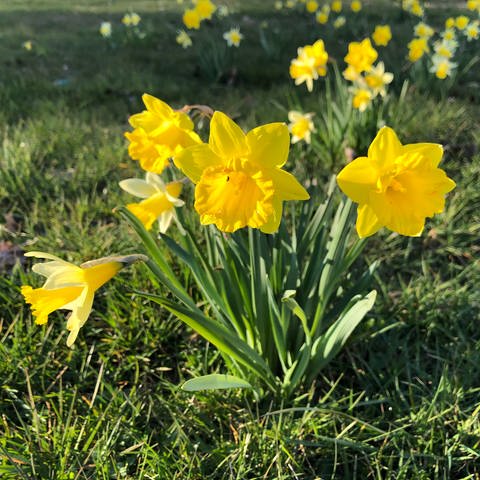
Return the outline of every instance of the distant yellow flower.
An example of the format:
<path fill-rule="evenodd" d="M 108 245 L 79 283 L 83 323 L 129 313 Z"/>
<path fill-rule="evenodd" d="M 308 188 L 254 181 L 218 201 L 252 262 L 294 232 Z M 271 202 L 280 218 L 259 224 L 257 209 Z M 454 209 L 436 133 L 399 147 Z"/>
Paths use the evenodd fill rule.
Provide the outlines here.
<path fill-rule="evenodd" d="M 112 31 L 112 27 L 110 22 L 102 22 L 100 25 L 99 31 L 102 37 L 107 38 L 111 37 Z"/>
<path fill-rule="evenodd" d="M 195 209 L 199 212 L 201 224 L 214 224 L 223 232 L 231 232 L 247 226 L 257 228 L 266 233 L 272 233 L 277 230 L 281 220 L 283 200 L 305 200 L 309 198 L 308 193 L 292 175 L 281 169 L 287 160 L 290 140 L 287 126 L 282 123 L 272 123 L 255 128 L 245 135 L 238 125 L 224 114 L 216 111 L 211 119 L 209 143 L 187 148 L 174 158 L 175 165 L 196 184 L 195 191 Z"/>
<path fill-rule="evenodd" d="M 392 37 L 392 35 L 391 30 L 389 25 L 377 25 L 372 35 L 372 38 L 377 46 L 387 46 L 390 41 Z"/>
<path fill-rule="evenodd" d="M 441 35 L 444 40 L 455 40 L 456 36 L 456 34 L 454 28 L 450 28 L 443 31 Z"/>
<path fill-rule="evenodd" d="M 298 85 L 305 82 L 309 91 L 313 91 L 313 81 L 318 79 L 319 76 L 325 76 L 327 72 L 328 53 L 324 50 L 324 44 L 322 40 L 318 40 L 312 45 L 307 45 L 298 49 L 298 54 L 297 58 L 291 61 L 290 70 L 290 76 L 295 80 L 295 84 Z"/>
<path fill-rule="evenodd" d="M 348 66 L 342 73 L 345 79 L 349 81 L 353 82 L 357 81 L 360 77 L 361 73 L 356 70 L 352 65 L 348 65 Z"/>
<path fill-rule="evenodd" d="M 199 29 L 201 20 L 200 16 L 197 10 L 195 9 L 188 9 L 184 12 L 183 17 L 183 22 L 185 26 L 189 29 Z"/>
<path fill-rule="evenodd" d="M 171 223 L 172 219 L 176 219 L 175 207 L 183 206 L 184 202 L 178 198 L 182 189 L 182 183 L 177 181 L 169 183 L 165 185 L 159 176 L 148 171 L 145 180 L 134 178 L 124 180 L 118 183 L 121 188 L 131 194 L 144 199 L 139 203 L 128 204 L 127 207 L 135 216 L 141 220 L 147 230 L 151 229 L 155 221 L 159 220 L 159 231 L 165 234 Z"/>
<path fill-rule="evenodd" d="M 334 0 L 331 5 L 331 9 L 332 11 L 337 13 L 341 12 L 342 8 L 342 1 L 338 0 Z"/>
<path fill-rule="evenodd" d="M 368 86 L 372 91 L 374 97 L 378 95 L 382 96 L 382 97 L 386 95 L 386 91 L 385 86 L 391 83 L 394 77 L 393 73 L 385 72 L 384 62 L 379 62 L 376 66 L 371 68 L 365 76 L 365 81 Z"/>
<path fill-rule="evenodd" d="M 478 0 L 468 0 L 466 5 L 468 10 L 474 11 L 478 9 L 480 9 L 480 1 Z"/>
<path fill-rule="evenodd" d="M 434 32 L 433 28 L 423 22 L 421 22 L 416 25 L 414 29 L 414 33 L 417 37 L 426 38 L 430 38 L 434 33 Z"/>
<path fill-rule="evenodd" d="M 33 42 L 29 40 L 24 42 L 23 41 L 22 45 L 25 50 L 30 51 L 33 49 Z"/>
<path fill-rule="evenodd" d="M 356 13 L 360 11 L 362 9 L 362 5 L 361 1 L 357 0 L 353 0 L 351 3 L 350 7 L 352 11 Z"/>
<path fill-rule="evenodd" d="M 320 24 L 326 24 L 328 21 L 329 17 L 328 13 L 326 13 L 323 11 L 318 11 L 316 15 L 316 21 Z"/>
<path fill-rule="evenodd" d="M 445 194 L 454 188 L 455 184 L 438 166 L 443 154 L 442 145 L 425 143 L 402 145 L 391 128 L 383 126 L 368 149 L 368 157 L 359 157 L 345 167 L 337 176 L 338 185 L 345 194 L 359 205 L 356 226 L 359 237 L 368 237 L 384 226 L 402 235 L 411 236 L 419 236 L 423 230 L 426 218 L 444 210 Z"/>
<path fill-rule="evenodd" d="M 225 39 L 229 47 L 233 46 L 238 47 L 239 47 L 240 43 L 243 38 L 243 36 L 240 32 L 239 26 L 231 29 L 223 34 L 223 38 Z"/>
<path fill-rule="evenodd" d="M 453 57 L 455 52 L 456 46 L 457 46 L 456 42 L 449 41 L 447 40 L 442 40 L 444 41 L 439 41 L 435 42 L 434 47 L 435 54 L 438 56 L 449 59 Z"/>
<path fill-rule="evenodd" d="M 464 15 L 456 17 L 455 22 L 455 26 L 460 30 L 464 30 L 467 26 L 469 22 L 469 18 L 466 16 L 462 16 Z"/>
<path fill-rule="evenodd" d="M 313 113 L 308 113 L 304 114 L 300 112 L 296 111 L 290 111 L 288 114 L 288 118 L 290 123 L 288 126 L 290 131 L 292 135 L 291 143 L 294 144 L 302 140 L 309 144 L 311 143 L 311 133 L 315 131 L 313 120 L 312 122 Z"/>
<path fill-rule="evenodd" d="M 197 0 L 196 4 L 195 9 L 199 16 L 200 20 L 208 19 L 209 20 L 212 16 L 216 9 L 216 6 L 209 0 Z"/>
<path fill-rule="evenodd" d="M 317 2 L 318 1 L 312 0 L 308 0 L 305 5 L 306 9 L 309 13 L 313 13 L 316 12 L 319 6 Z"/>
<path fill-rule="evenodd" d="M 129 154 L 132 159 L 139 161 L 142 169 L 156 173 L 161 173 L 168 164 L 168 160 L 184 148 L 202 142 L 193 129 L 193 123 L 186 113 L 174 110 L 164 102 L 148 94 L 144 94 L 142 98 L 147 110 L 131 116 L 129 121 L 134 131 L 125 133 L 125 137 L 130 141 Z"/>
<path fill-rule="evenodd" d="M 179 30 L 177 35 L 176 38 L 176 42 L 180 45 L 185 49 L 191 46 L 192 46 L 192 42 L 191 38 L 188 34 L 188 33 L 183 30 Z"/>
<path fill-rule="evenodd" d="M 368 71 L 377 58 L 378 54 L 376 50 L 372 47 L 369 37 L 361 42 L 351 42 L 348 46 L 348 54 L 344 57 L 345 62 L 359 72 Z"/>
<path fill-rule="evenodd" d="M 455 18 L 451 17 L 450 17 L 446 19 L 445 23 L 445 27 L 446 29 L 450 29 L 454 27 L 455 27 L 455 22 L 456 24 Z"/>
<path fill-rule="evenodd" d="M 472 22 L 466 27 L 465 32 L 465 37 L 466 35 L 468 41 L 475 40 L 479 38 L 479 21 L 474 21 L 476 22 Z"/>
<path fill-rule="evenodd" d="M 346 18 L 343 16 L 339 16 L 334 20 L 333 25 L 333 27 L 336 29 L 340 28 L 346 24 Z"/>
<path fill-rule="evenodd" d="M 424 10 L 422 6 L 418 2 L 414 2 L 412 5 L 411 9 L 411 13 L 417 16 L 422 17 L 424 14 Z"/>
<path fill-rule="evenodd" d="M 130 21 L 132 26 L 136 26 L 140 23 L 141 19 L 140 15 L 139 15 L 136 13 L 131 13 L 130 16 Z"/>
<path fill-rule="evenodd" d="M 352 91 L 354 95 L 352 102 L 353 107 L 361 112 L 365 111 L 368 106 L 371 102 L 373 98 L 372 92 L 368 89 L 360 87 L 353 87 Z"/>
<path fill-rule="evenodd" d="M 437 54 L 432 57 L 432 65 L 430 71 L 435 74 L 437 78 L 442 80 L 450 76 L 453 70 L 457 65 L 449 60 L 449 58 L 444 57 Z"/>
<path fill-rule="evenodd" d="M 84 263 L 80 267 L 47 253 L 35 252 L 26 252 L 25 256 L 47 259 L 48 262 L 34 265 L 32 271 L 48 278 L 42 287 L 35 289 L 28 285 L 21 287 L 21 292 L 27 303 L 31 304 L 32 313 L 35 318 L 35 323 L 41 325 L 47 322 L 49 314 L 58 309 L 64 309 L 72 312 L 68 318 L 67 328 L 70 332 L 67 341 L 67 346 L 72 346 L 76 339 L 80 329 L 85 323 L 92 309 L 95 291 L 108 281 L 123 267 L 140 260 L 145 261 L 146 257 L 142 255 L 131 255 L 123 257 L 108 257 Z"/>
<path fill-rule="evenodd" d="M 411 62 L 415 62 L 421 59 L 425 53 L 429 52 L 428 42 L 426 38 L 415 38 L 408 44 L 409 52 L 408 58 Z"/>
<path fill-rule="evenodd" d="M 130 26 L 132 23 L 131 15 L 128 13 L 123 15 L 121 22 L 126 26 Z"/>

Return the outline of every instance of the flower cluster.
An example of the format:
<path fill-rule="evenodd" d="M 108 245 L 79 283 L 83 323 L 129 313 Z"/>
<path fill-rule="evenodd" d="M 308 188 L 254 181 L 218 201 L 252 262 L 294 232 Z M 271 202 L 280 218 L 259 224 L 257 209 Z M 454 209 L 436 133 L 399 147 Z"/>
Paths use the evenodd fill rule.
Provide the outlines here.
<path fill-rule="evenodd" d="M 138 27 L 141 21 L 141 16 L 134 12 L 124 13 L 121 22 L 128 30 L 139 38 L 142 38 L 146 35 L 140 31 Z M 107 39 L 112 37 L 113 30 L 112 23 L 108 21 L 104 21 L 100 23 L 99 32 L 102 37 Z"/>
<path fill-rule="evenodd" d="M 372 46 L 369 37 L 360 42 L 351 42 L 348 47 L 348 53 L 344 59 L 347 64 L 347 68 L 343 72 L 344 78 L 354 83 L 351 89 L 353 96 L 353 107 L 362 112 L 366 109 L 373 99 L 379 95 L 383 97 L 386 95 L 386 86 L 392 82 L 393 78 L 393 74 L 385 71 L 384 63 L 379 61 L 376 66 L 372 66 L 378 57 L 378 53 Z"/>
<path fill-rule="evenodd" d="M 298 48 L 297 53 L 297 57 L 291 61 L 290 68 L 290 77 L 295 80 L 295 85 L 299 85 L 305 82 L 309 92 L 313 91 L 313 81 L 318 79 L 321 76 L 326 76 L 327 70 L 328 54 L 325 49 L 323 40 L 318 40 L 312 45 L 308 45 Z"/>

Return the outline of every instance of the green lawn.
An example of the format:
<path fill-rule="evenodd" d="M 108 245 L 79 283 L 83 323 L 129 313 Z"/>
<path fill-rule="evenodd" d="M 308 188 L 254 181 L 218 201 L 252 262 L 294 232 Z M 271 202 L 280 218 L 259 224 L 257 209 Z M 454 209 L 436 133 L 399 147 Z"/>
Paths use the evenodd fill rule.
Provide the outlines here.
<path fill-rule="evenodd" d="M 229 0 L 232 17 L 203 26 L 192 49 L 184 50 L 174 42 L 181 24 L 181 9 L 174 0 L 109 1 L 13 0 L 0 4 L 0 206 L 0 299 L 0 478 L 11 479 L 440 479 L 480 479 L 480 270 L 479 266 L 480 200 L 480 105 L 478 64 L 472 66 L 446 94 L 437 81 L 410 83 L 400 97 L 403 81 L 411 76 L 404 59 L 415 21 L 384 1 L 365 2 L 360 22 L 348 15 L 346 27 L 338 32 L 315 25 L 311 17 L 297 11 L 274 11 L 272 2 Z M 387 21 L 393 26 L 394 44 L 384 52 L 386 67 L 396 74 L 385 116 L 403 142 L 440 142 L 446 147 L 442 166 L 458 185 L 448 197 L 446 211 L 429 222 L 421 238 L 407 238 L 383 232 L 370 241 L 363 262 L 382 261 L 373 286 L 380 292 L 373 311 L 355 332 L 342 354 L 292 403 L 282 405 L 267 399 L 258 402 L 249 392 L 232 391 L 191 395 L 177 386 L 190 377 L 223 370 L 222 359 L 213 347 L 164 311 L 135 292 L 156 290 L 143 266 L 126 269 L 97 293 L 94 310 L 72 350 L 66 347 L 65 314 L 53 313 L 47 326 L 36 326 L 18 288 L 25 283 L 40 285 L 22 251 L 47 250 L 75 263 L 107 255 L 141 252 L 139 240 L 111 209 L 132 200 L 118 188 L 118 180 L 140 174 L 137 164 L 128 158 L 123 132 L 128 130 L 128 116 L 142 110 L 141 95 L 148 91 L 176 107 L 197 102 L 226 112 L 247 130 L 262 123 L 287 120 L 287 111 L 295 107 L 316 113 L 319 120 L 328 109 L 323 79 L 309 95 L 304 86 L 294 87 L 287 70 L 297 48 L 322 36 L 331 55 L 341 66 L 347 43 L 370 35 L 375 24 Z M 377 131 L 374 115 L 363 121 L 361 115 L 337 152 L 328 159 L 303 145 L 292 146 L 288 165 L 303 181 L 313 176 L 323 182 L 345 164 L 344 146 L 362 156 Z M 119 19 L 131 8 L 141 15 L 145 38 L 125 38 Z M 463 2 L 432 2 L 429 18 L 440 28 L 448 14 L 462 11 Z M 224 45 L 220 34 L 238 24 L 246 37 L 240 48 L 232 53 Z M 97 33 L 101 20 L 114 25 L 114 45 Z M 21 47 L 28 39 L 34 43 L 31 52 Z"/>

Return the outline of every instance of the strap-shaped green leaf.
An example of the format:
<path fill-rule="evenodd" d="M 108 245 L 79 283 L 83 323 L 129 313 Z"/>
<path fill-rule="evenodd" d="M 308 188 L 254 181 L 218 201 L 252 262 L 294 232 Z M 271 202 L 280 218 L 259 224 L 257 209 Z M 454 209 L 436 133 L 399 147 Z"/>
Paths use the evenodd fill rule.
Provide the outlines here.
<path fill-rule="evenodd" d="M 182 390 L 191 392 L 207 390 L 214 390 L 236 388 L 253 388 L 251 384 L 245 380 L 235 376 L 223 374 L 211 374 L 194 378 L 187 381 L 181 386 Z"/>

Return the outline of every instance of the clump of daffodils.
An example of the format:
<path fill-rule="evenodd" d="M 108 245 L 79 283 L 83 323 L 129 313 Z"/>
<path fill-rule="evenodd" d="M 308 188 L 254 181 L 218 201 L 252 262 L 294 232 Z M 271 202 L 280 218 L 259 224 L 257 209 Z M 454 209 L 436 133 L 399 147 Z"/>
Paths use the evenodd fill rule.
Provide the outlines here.
<path fill-rule="evenodd" d="M 297 57 L 291 61 L 290 68 L 290 77 L 295 80 L 295 85 L 299 85 L 305 82 L 309 92 L 313 91 L 313 82 L 322 76 L 326 76 L 327 70 L 328 54 L 325 49 L 323 40 L 318 40 L 312 45 L 308 45 L 298 48 L 297 53 Z"/>
<path fill-rule="evenodd" d="M 122 18 L 122 23 L 127 27 L 134 27 L 138 26 L 141 20 L 141 18 L 137 13 L 131 12 L 133 13 L 126 13 Z"/>
<path fill-rule="evenodd" d="M 378 57 L 378 53 L 371 44 L 370 39 L 366 38 L 361 42 L 350 42 L 348 49 L 348 53 L 344 59 L 348 67 L 344 70 L 343 75 L 345 79 L 353 83 L 353 85 L 350 89 L 352 96 L 352 103 L 353 107 L 361 112 L 365 111 L 374 99 L 378 96 L 384 97 L 386 94 L 386 86 L 392 82 L 393 78 L 393 74 L 385 71 L 385 67 L 383 62 L 373 65 Z"/>

